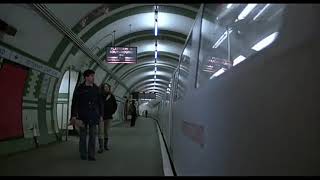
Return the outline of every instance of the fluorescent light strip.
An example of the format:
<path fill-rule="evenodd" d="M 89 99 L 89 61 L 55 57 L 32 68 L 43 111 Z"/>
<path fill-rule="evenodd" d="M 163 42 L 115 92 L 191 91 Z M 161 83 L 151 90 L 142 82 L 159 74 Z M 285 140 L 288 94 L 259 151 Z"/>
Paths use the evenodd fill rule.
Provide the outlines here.
<path fill-rule="evenodd" d="M 157 58 L 157 50 L 155 50 L 155 58 Z"/>
<path fill-rule="evenodd" d="M 228 4 L 227 7 L 228 10 L 232 5 L 233 4 Z"/>
<path fill-rule="evenodd" d="M 154 79 L 156 79 L 156 75 L 154 75 Z"/>
<path fill-rule="evenodd" d="M 227 37 L 227 31 L 224 32 L 224 33 L 217 41 L 213 46 L 212 48 L 217 48 Z M 231 32 L 232 34 L 232 30 L 229 30 L 229 36 L 230 34 Z"/>
<path fill-rule="evenodd" d="M 220 75 L 226 71 L 224 70 L 226 69 L 222 68 L 220 69 L 211 76 L 210 79 L 211 79 Z"/>
<path fill-rule="evenodd" d="M 155 73 L 157 71 L 157 67 L 155 65 Z"/>
<path fill-rule="evenodd" d="M 155 24 L 155 36 L 159 35 L 158 34 L 158 24 L 156 19 Z"/>
<path fill-rule="evenodd" d="M 252 19 L 254 20 L 258 18 L 256 17 L 259 17 L 262 13 L 263 11 L 264 13 L 265 9 L 271 4 L 266 4 L 263 9 L 259 11 L 259 13 Z"/>
<path fill-rule="evenodd" d="M 271 44 L 276 38 L 278 34 L 278 32 L 275 32 L 273 33 L 262 40 L 253 46 L 251 49 L 256 50 L 254 51 L 259 51 Z"/>
<path fill-rule="evenodd" d="M 248 4 L 240 14 L 239 13 L 238 19 L 240 20 L 245 19 L 246 16 L 255 8 L 257 4 Z"/>
<path fill-rule="evenodd" d="M 234 66 L 238 64 L 247 58 L 241 55 L 238 56 L 238 57 L 233 60 L 233 66 Z"/>

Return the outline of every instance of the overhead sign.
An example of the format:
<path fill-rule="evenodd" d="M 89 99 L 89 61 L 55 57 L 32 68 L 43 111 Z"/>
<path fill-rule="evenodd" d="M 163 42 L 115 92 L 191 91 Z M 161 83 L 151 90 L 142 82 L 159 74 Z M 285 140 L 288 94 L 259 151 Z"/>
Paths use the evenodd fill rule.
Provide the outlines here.
<path fill-rule="evenodd" d="M 107 50 L 106 55 L 106 59 L 107 63 L 122 63 L 133 64 L 137 63 L 137 47 L 107 47 L 106 50 Z"/>
<path fill-rule="evenodd" d="M 57 70 L 43 64 L 39 62 L 33 60 L 17 52 L 4 47 L 0 45 L 0 57 L 7 59 L 14 62 L 25 66 L 30 68 L 44 73 L 54 77 L 59 78 L 61 73 Z"/>

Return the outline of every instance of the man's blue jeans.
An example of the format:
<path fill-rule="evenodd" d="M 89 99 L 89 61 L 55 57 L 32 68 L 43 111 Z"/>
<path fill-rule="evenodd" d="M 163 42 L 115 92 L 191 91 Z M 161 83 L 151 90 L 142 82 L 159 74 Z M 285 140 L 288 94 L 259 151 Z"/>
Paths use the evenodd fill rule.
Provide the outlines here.
<path fill-rule="evenodd" d="M 87 158 L 87 154 L 89 158 L 95 158 L 95 149 L 96 141 L 97 125 L 89 125 L 85 125 L 85 126 L 80 128 L 80 139 L 79 146 L 80 156 L 83 158 Z M 89 126 L 89 137 L 88 148 L 87 145 L 87 130 L 88 126 Z"/>

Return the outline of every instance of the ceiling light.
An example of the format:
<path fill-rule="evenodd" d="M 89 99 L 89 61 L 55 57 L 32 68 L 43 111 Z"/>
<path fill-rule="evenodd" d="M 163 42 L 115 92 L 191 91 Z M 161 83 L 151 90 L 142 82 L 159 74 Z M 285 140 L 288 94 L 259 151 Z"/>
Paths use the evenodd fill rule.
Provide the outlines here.
<path fill-rule="evenodd" d="M 158 34 L 158 27 L 157 18 L 155 21 L 155 36 L 159 35 Z"/>
<path fill-rule="evenodd" d="M 234 66 L 238 64 L 247 58 L 241 55 L 238 56 L 238 57 L 233 60 L 233 66 Z"/>
<path fill-rule="evenodd" d="M 276 38 L 278 34 L 278 32 L 275 32 L 273 33 L 262 40 L 253 46 L 251 49 L 256 50 L 254 51 L 259 51 L 271 44 Z"/>
<path fill-rule="evenodd" d="M 225 31 L 223 35 L 219 38 L 213 46 L 212 48 L 217 48 L 227 37 L 227 31 Z M 229 36 L 231 32 L 232 34 L 232 29 L 229 30 Z"/>
<path fill-rule="evenodd" d="M 259 17 L 262 13 L 263 11 L 264 13 L 265 9 L 271 4 L 266 4 L 263 9 L 259 11 L 259 13 L 252 19 L 254 20 L 258 18 L 256 17 Z"/>
<path fill-rule="evenodd" d="M 226 71 L 224 70 L 226 69 L 222 68 L 220 69 L 211 76 L 210 79 L 211 79 L 220 75 Z"/>
<path fill-rule="evenodd" d="M 255 8 L 257 4 L 248 4 L 240 14 L 239 13 L 238 19 L 240 20 L 245 19 L 246 16 Z"/>
<path fill-rule="evenodd" d="M 227 9 L 231 7 L 232 5 L 233 4 L 228 4 L 227 7 Z"/>

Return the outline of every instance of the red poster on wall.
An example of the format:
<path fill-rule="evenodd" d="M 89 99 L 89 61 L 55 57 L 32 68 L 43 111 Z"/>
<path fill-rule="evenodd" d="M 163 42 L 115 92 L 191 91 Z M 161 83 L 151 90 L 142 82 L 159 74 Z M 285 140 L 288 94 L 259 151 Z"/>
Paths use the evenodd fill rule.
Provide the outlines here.
<path fill-rule="evenodd" d="M 25 82 L 27 77 L 27 70 L 19 65 L 3 63 L 0 72 L 0 97 L 1 101 L 0 106 L 0 140 L 4 140 L 19 137 L 23 137 L 22 111 L 22 102 Z"/>

